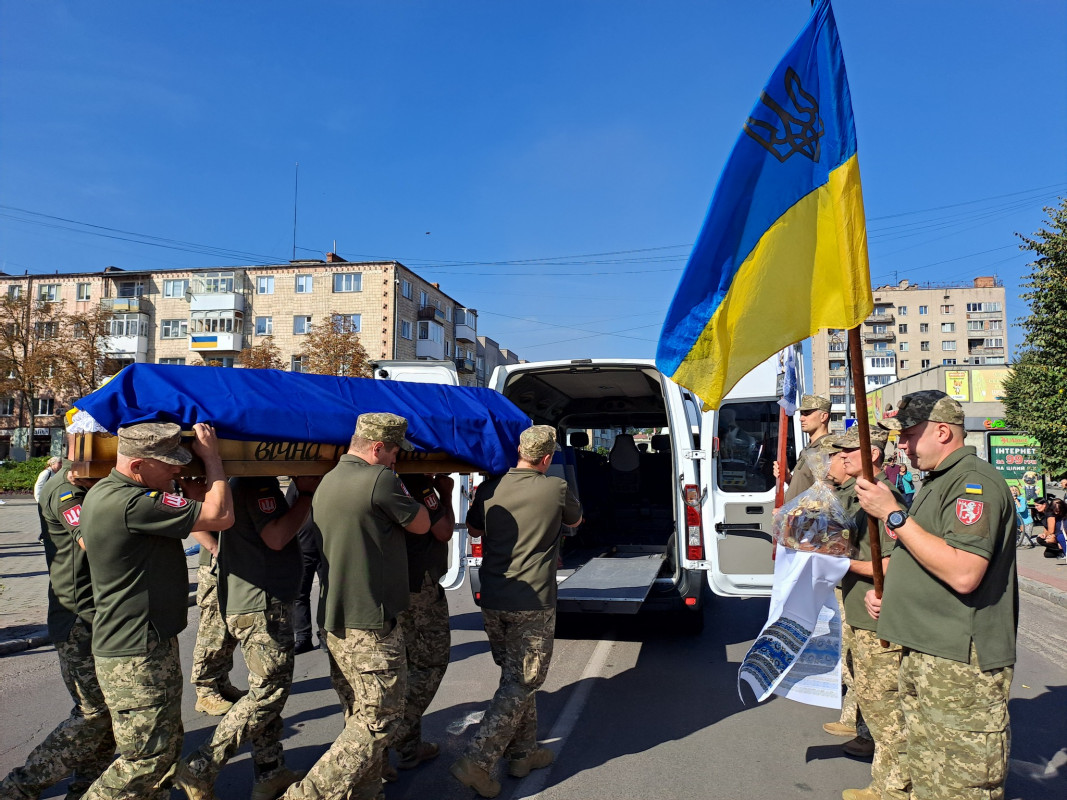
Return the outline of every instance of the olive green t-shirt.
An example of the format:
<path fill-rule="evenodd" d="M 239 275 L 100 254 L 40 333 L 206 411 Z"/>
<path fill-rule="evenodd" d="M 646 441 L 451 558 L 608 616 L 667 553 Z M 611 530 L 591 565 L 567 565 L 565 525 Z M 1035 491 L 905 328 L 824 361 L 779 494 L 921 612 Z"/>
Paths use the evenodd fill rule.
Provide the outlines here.
<path fill-rule="evenodd" d="M 439 581 L 448 570 L 448 543 L 440 540 L 430 532 L 423 534 L 413 534 L 405 531 L 405 538 L 407 550 L 409 591 L 416 592 L 421 590 L 426 574 L 433 581 Z M 426 507 L 430 517 L 431 527 L 439 521 L 444 514 L 443 504 L 429 476 L 420 474 L 407 474 L 400 479 L 413 498 Z"/>
<path fill-rule="evenodd" d="M 802 449 L 792 472 L 792 476 L 784 496 L 784 501 L 788 502 L 813 486 L 816 479 L 811 467 L 811 462 L 818 463 L 816 455 L 820 449 L 817 443 L 825 437 L 820 437 L 809 442 L 807 446 Z"/>
<path fill-rule="evenodd" d="M 844 615 L 844 621 L 851 626 L 874 632 L 878 624 L 866 610 L 864 599 L 867 591 L 874 588 L 873 580 L 848 570 L 841 580 Z M 870 562 L 872 558 L 867 515 L 860 506 L 855 489 L 856 478 L 850 478 L 838 488 L 836 495 L 850 518 L 854 520 L 856 543 L 858 550 L 856 560 Z M 881 521 L 879 525 L 881 552 L 883 558 L 891 555 L 896 540 Z M 899 492 L 888 480 L 884 472 L 879 472 L 874 479 L 890 488 L 901 508 L 905 507 Z"/>
<path fill-rule="evenodd" d="M 989 463 L 978 459 L 974 447 L 963 447 L 949 454 L 927 477 L 914 498 L 910 512 L 916 523 L 929 533 L 945 540 L 951 546 L 989 560 L 984 577 L 975 591 L 962 596 L 925 570 L 899 540 L 894 551 L 891 568 L 887 573 L 878 631 L 879 637 L 923 653 L 967 663 L 973 640 L 981 670 L 986 671 L 1015 664 L 1018 615 L 1018 593 L 1015 544 L 1016 528 L 1014 501 L 1004 480 Z"/>
<path fill-rule="evenodd" d="M 404 530 L 416 517 L 421 504 L 408 495 L 396 474 L 384 466 L 370 464 L 361 458 L 346 454 L 323 479 L 312 500 L 312 514 L 325 567 L 325 579 L 321 581 L 318 621 L 325 631 L 338 631 L 344 628 L 378 630 L 409 606 L 408 573 Z"/>
<path fill-rule="evenodd" d="M 203 504 L 175 494 L 151 490 L 113 469 L 110 474 L 89 490 L 82 505 L 80 526 L 91 570 L 96 612 L 93 628 L 93 651 L 96 656 L 111 657 L 147 654 L 150 629 L 162 640 L 176 636 L 187 624 L 188 590 L 188 569 L 181 540 L 190 534 Z"/>
<path fill-rule="evenodd" d="M 54 642 L 66 641 L 75 622 L 79 618 L 91 624 L 95 613 L 89 564 L 84 551 L 78 543 L 81 506 L 88 489 L 70 483 L 67 479 L 68 470 L 64 469 L 44 485 L 39 505 L 56 552 L 49 567 L 49 580 L 47 623 L 50 636 Z"/>
<path fill-rule="evenodd" d="M 532 468 L 514 468 L 504 475 L 487 481 L 478 487 L 475 500 L 467 516 L 467 525 L 483 532 L 483 557 L 480 573 L 482 607 L 495 610 L 514 611 L 550 609 L 555 607 L 557 595 L 556 575 L 561 525 L 574 525 L 582 519 L 582 508 L 563 479 L 547 476 Z"/>
<path fill-rule="evenodd" d="M 263 540 L 259 532 L 269 523 L 284 516 L 290 509 L 275 477 L 245 477 L 230 479 L 236 523 L 220 535 L 218 561 L 220 610 L 225 615 L 265 611 L 272 601 L 293 602 L 299 593 L 302 570 L 301 550 L 295 537 L 280 550 L 273 550 Z"/>

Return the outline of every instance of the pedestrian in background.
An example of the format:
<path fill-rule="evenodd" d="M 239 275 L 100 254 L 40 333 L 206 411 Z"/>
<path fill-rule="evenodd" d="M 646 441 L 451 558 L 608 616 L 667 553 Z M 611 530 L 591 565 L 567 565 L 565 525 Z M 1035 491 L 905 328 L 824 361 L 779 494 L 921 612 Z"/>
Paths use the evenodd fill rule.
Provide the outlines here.
<path fill-rule="evenodd" d="M 41 507 L 42 492 L 47 482 L 59 472 L 63 461 L 58 457 L 50 457 L 47 462 L 46 466 L 38 475 L 33 488 L 33 497 L 39 508 L 37 508 L 40 526 L 39 539 L 45 546 L 46 560 L 50 565 L 54 552 L 51 541 L 48 535 L 48 526 Z"/>
<path fill-rule="evenodd" d="M 1053 498 L 1049 504 L 1049 509 L 1045 521 L 1045 539 L 1046 549 L 1055 551 L 1056 557 L 1061 560 L 1067 560 L 1067 504 L 1063 499 Z"/>
<path fill-rule="evenodd" d="M 502 785 L 491 776 L 500 757 L 508 758 L 508 775 L 524 778 L 533 769 L 548 767 L 554 759 L 554 752 L 537 746 L 536 692 L 547 676 L 553 646 L 557 595 L 557 561 L 563 525 L 575 528 L 582 520 L 582 508 L 563 479 L 545 475 L 556 449 L 556 430 L 548 425 L 535 425 L 520 434 L 517 467 L 480 485 L 466 521 L 470 536 L 482 538 L 481 597 L 482 616 L 494 661 L 501 669 L 500 683 L 478 729 L 461 758 L 449 767 L 453 776 L 483 797 L 492 798 L 499 794 Z"/>

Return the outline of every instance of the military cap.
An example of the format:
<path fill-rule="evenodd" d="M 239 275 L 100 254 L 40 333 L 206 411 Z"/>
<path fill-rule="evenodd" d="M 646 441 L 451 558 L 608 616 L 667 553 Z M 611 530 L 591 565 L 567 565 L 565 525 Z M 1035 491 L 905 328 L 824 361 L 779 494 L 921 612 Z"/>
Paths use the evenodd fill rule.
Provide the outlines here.
<path fill-rule="evenodd" d="M 158 423 L 148 422 L 118 428 L 118 454 L 132 458 L 151 458 L 169 464 L 181 466 L 189 463 L 192 459 L 191 452 L 180 446 L 181 428 L 177 423 Z"/>
<path fill-rule="evenodd" d="M 859 425 L 853 425 L 841 436 L 836 437 L 836 443 L 840 449 L 858 449 L 860 446 Z M 886 448 L 888 437 L 888 431 L 877 428 L 870 428 L 870 444 L 878 448 L 884 452 Z"/>
<path fill-rule="evenodd" d="M 414 449 L 413 445 L 405 438 L 408 423 L 406 419 L 398 415 L 383 412 L 381 413 L 368 413 L 362 414 L 358 417 L 355 430 L 355 436 L 369 441 L 378 441 L 399 445 L 402 450 L 410 451 Z"/>
<path fill-rule="evenodd" d="M 545 456 L 555 452 L 556 446 L 556 432 L 553 427 L 546 425 L 534 425 L 522 432 L 520 436 L 518 450 L 521 457 L 529 462 L 536 462 Z"/>
<path fill-rule="evenodd" d="M 817 410 L 829 413 L 831 410 L 831 401 L 827 398 L 822 396 L 809 394 L 802 396 L 801 401 L 798 407 L 798 411 L 812 411 Z"/>
<path fill-rule="evenodd" d="M 841 445 L 838 442 L 838 438 L 831 435 L 824 435 L 815 442 L 815 446 L 819 452 L 831 456 L 842 449 Z"/>
<path fill-rule="evenodd" d="M 887 430 L 904 430 L 925 421 L 939 422 L 960 425 L 964 424 L 965 416 L 961 405 L 947 394 L 938 390 L 924 390 L 904 395 L 900 401 L 895 416 L 882 419 L 878 425 Z"/>

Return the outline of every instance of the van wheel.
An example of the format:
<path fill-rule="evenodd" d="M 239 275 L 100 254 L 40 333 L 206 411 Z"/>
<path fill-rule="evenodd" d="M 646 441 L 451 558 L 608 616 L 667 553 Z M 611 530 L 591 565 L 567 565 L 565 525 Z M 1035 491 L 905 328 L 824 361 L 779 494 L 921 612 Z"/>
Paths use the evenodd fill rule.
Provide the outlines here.
<path fill-rule="evenodd" d="M 665 557 L 666 574 L 673 576 L 677 570 L 678 557 L 676 545 L 676 534 L 672 533 L 667 542 Z"/>

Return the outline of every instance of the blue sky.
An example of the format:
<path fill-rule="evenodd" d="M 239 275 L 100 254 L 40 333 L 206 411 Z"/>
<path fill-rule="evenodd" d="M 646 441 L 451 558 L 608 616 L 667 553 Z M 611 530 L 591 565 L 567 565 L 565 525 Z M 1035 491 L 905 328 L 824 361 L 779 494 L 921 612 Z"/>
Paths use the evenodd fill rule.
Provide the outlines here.
<path fill-rule="evenodd" d="M 724 162 L 764 82 L 810 13 L 808 0 L 669 2 L 517 0 L 513 2 L 33 2 L 0 0 L 0 270 L 10 274 L 280 263 L 293 255 L 294 165 L 299 162 L 297 257 L 320 258 L 334 247 L 347 259 L 397 258 L 481 313 L 480 331 L 529 359 L 653 355 L 660 325 Z M 853 95 L 874 281 L 954 281 L 996 272 L 1007 285 L 1009 318 L 1026 313 L 1017 289 L 1029 261 L 1013 234 L 1041 228 L 1045 207 L 1067 194 L 1067 5 L 1060 0 L 911 0 L 888 3 L 842 0 L 834 3 Z"/>

